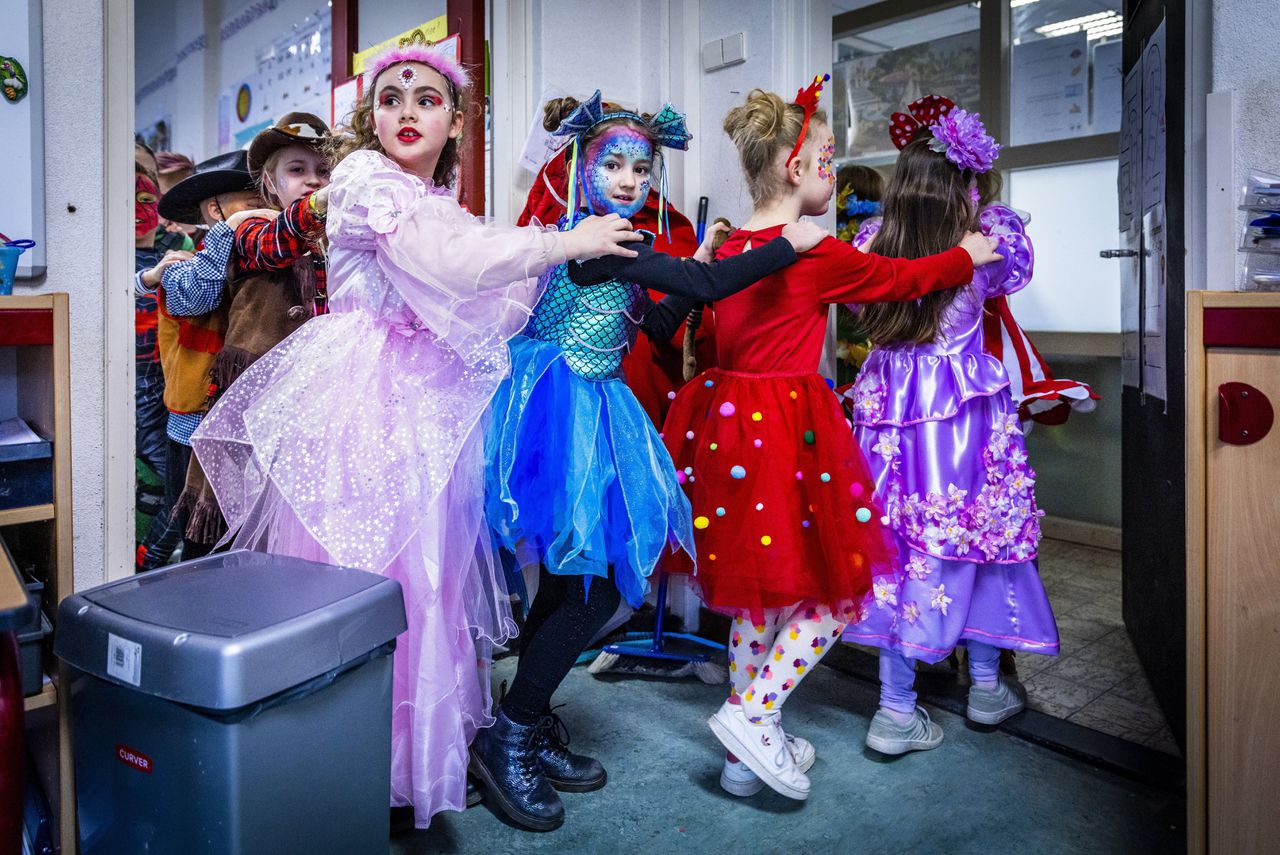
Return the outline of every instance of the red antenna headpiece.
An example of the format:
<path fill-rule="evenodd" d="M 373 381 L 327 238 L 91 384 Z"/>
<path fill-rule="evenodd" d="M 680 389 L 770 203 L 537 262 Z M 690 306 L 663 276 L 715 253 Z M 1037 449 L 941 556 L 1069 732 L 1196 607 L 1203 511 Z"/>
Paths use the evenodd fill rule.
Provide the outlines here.
<path fill-rule="evenodd" d="M 804 110 L 804 116 L 801 129 L 798 138 L 785 163 L 788 165 L 798 154 L 805 140 L 811 117 L 817 109 L 824 82 L 830 79 L 829 74 L 816 75 L 809 86 L 799 90 L 794 102 Z"/>

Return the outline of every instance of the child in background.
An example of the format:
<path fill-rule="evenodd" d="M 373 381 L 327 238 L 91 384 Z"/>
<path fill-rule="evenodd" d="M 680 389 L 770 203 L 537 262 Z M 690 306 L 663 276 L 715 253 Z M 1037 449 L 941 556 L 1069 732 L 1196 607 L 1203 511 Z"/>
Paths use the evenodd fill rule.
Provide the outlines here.
<path fill-rule="evenodd" d="M 275 217 L 250 219 L 236 228 L 230 270 L 225 280 L 205 281 L 204 298 L 191 308 L 198 312 L 222 312 L 223 339 L 213 363 L 209 392 L 211 406 L 249 365 L 312 318 L 327 311 L 326 263 L 321 245 L 330 162 L 325 148 L 331 134 L 323 121 L 310 113 L 292 112 L 255 136 L 247 151 L 247 166 L 261 196 L 270 207 L 281 212 Z M 224 517 L 197 455 L 188 468 L 187 482 L 178 503 L 178 512 L 189 516 L 183 544 L 185 558 L 208 553 L 227 531 Z"/>
<path fill-rule="evenodd" d="M 721 785 L 734 795 L 751 795 L 764 783 L 788 797 L 803 800 L 810 794 L 806 770 L 815 758 L 813 746 L 782 731 L 781 707 L 839 636 L 870 584 L 871 570 L 889 566 L 891 545 L 870 497 L 874 485 L 834 395 L 817 370 L 831 304 L 850 301 L 913 300 L 933 291 L 970 281 L 975 265 L 996 259 L 985 237 L 961 233 L 936 255 L 909 261 L 866 255 L 831 237 L 822 241 L 790 267 L 716 304 L 718 367 L 695 378 L 676 397 L 663 432 L 677 469 L 686 472 L 697 534 L 697 583 L 708 606 L 733 616 L 729 641 L 731 696 L 708 722 L 727 750 Z M 724 127 L 738 149 L 756 210 L 743 228 L 732 233 L 717 255 L 726 259 L 771 239 L 802 216 L 821 216 L 828 208 L 834 187 L 834 137 L 817 105 L 822 77 L 789 102 L 757 89 L 725 117 Z"/>
<path fill-rule="evenodd" d="M 491 718 L 488 671 L 490 644 L 504 642 L 514 629 L 500 565 L 495 561 L 483 512 L 483 421 L 494 391 L 510 369 L 507 341 L 523 327 L 540 292 L 536 276 L 568 259 L 621 252 L 637 235 L 617 216 L 587 220 L 568 233 L 491 225 L 463 211 L 452 192 L 470 78 L 455 61 L 435 49 L 413 45 L 384 51 L 366 64 L 364 93 L 350 121 L 351 135 L 338 139 L 326 215 L 331 293 L 328 313 L 308 323 L 246 369 L 216 402 L 192 439 L 228 524 L 233 545 L 365 569 L 400 582 L 409 622 L 394 651 L 390 804 L 411 807 L 421 828 L 439 811 L 465 809 L 468 744 Z"/>
<path fill-rule="evenodd" d="M 977 176 L 989 170 L 999 149 L 977 118 L 943 98 L 929 95 L 893 117 L 890 133 L 902 153 L 885 197 L 883 222 L 865 224 L 856 242 L 870 250 L 914 257 L 936 251 L 975 226 L 996 241 L 1004 260 L 979 270 L 966 286 L 931 294 L 916 302 L 865 306 L 861 313 L 875 346 L 853 391 L 856 443 L 871 462 L 877 490 L 896 540 L 896 566 L 877 569 L 873 589 L 858 622 L 846 629 L 844 639 L 880 648 L 881 704 L 869 726 L 866 745 L 887 755 L 937 747 L 943 732 L 914 701 L 915 660 L 935 662 L 947 657 L 960 642 L 966 644 L 972 681 L 966 715 L 975 722 L 992 726 L 1024 709 L 1025 692 L 1016 680 L 999 675 L 1000 648 L 1056 654 L 1059 642 L 1052 611 L 1037 572 L 1039 519 L 1022 431 L 1003 365 L 983 350 L 983 300 L 1019 291 L 1032 275 L 1032 247 L 1015 212 L 999 204 L 980 208 Z"/>
<path fill-rule="evenodd" d="M 195 164 L 188 156 L 169 151 L 160 151 L 155 154 L 157 165 L 161 198 L 173 188 L 195 172 Z M 176 248 L 192 250 L 197 233 L 196 224 L 185 224 L 177 223 L 162 216 L 160 220 L 160 228 L 166 232 L 164 237 L 158 236 L 158 241 L 174 241 Z"/>
<path fill-rule="evenodd" d="M 207 409 L 213 364 L 225 334 L 225 313 L 220 311 L 236 229 L 249 216 L 274 216 L 275 212 L 261 210 L 262 201 L 248 168 L 245 151 L 235 151 L 203 161 L 189 177 L 169 187 L 159 202 L 159 215 L 175 223 L 200 225 L 208 230 L 201 249 L 190 259 L 140 272 L 134 284 L 137 297 L 159 292 L 158 346 L 165 379 L 166 449 L 165 511 L 156 518 L 136 553 L 137 570 L 150 570 L 167 564 L 185 533 L 189 509 L 175 509 L 186 481 L 191 456 L 190 436 Z"/>

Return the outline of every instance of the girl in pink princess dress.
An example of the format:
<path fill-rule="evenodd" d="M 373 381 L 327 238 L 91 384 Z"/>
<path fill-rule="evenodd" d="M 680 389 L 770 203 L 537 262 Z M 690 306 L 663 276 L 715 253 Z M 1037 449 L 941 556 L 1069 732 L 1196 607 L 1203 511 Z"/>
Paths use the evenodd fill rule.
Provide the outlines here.
<path fill-rule="evenodd" d="M 495 562 L 483 513 L 483 440 L 480 428 L 494 390 L 509 371 L 507 341 L 521 330 L 540 295 L 538 275 L 568 259 L 635 254 L 622 243 L 639 237 L 620 217 L 591 218 L 567 233 L 490 225 L 463 211 L 452 193 L 469 78 L 456 62 L 431 48 L 410 46 L 385 52 L 370 62 L 349 135 L 338 146 L 326 212 L 330 313 L 314 319 L 261 358 L 224 393 L 193 437 L 192 445 L 226 515 L 232 545 L 361 568 L 396 579 L 403 587 L 409 625 L 394 653 L 391 806 L 412 806 L 420 828 L 439 810 L 465 808 L 468 746 L 478 729 L 492 724 L 487 669 L 490 647 L 515 633 L 500 566 Z"/>
<path fill-rule="evenodd" d="M 943 98 L 930 96 L 909 106 L 910 115 L 895 112 L 890 131 L 902 154 L 883 201 L 883 222 L 865 222 L 854 244 L 880 254 L 915 258 L 952 245 L 955 238 L 974 226 L 994 240 L 1002 260 L 976 270 L 971 284 L 933 293 L 913 302 L 875 304 L 861 308 L 863 323 L 875 345 L 854 387 L 854 432 L 869 463 L 888 526 L 894 531 L 899 560 L 890 572 L 876 575 L 859 619 L 845 629 L 844 639 L 880 648 L 881 701 L 865 739 L 868 746 L 887 755 L 932 748 L 942 742 L 942 731 L 914 701 L 915 661 L 941 661 L 960 643 L 967 645 L 972 681 L 966 715 L 975 722 L 994 725 L 1024 709 L 1026 692 L 1017 681 L 997 673 L 1001 648 L 1055 655 L 1059 647 L 1055 619 L 1037 571 L 1039 520 L 1022 429 L 1003 363 L 983 350 L 983 301 L 1020 290 L 1032 276 L 1032 248 L 1017 214 L 1002 205 L 980 207 L 975 176 L 989 169 L 999 149 L 976 117 Z"/>

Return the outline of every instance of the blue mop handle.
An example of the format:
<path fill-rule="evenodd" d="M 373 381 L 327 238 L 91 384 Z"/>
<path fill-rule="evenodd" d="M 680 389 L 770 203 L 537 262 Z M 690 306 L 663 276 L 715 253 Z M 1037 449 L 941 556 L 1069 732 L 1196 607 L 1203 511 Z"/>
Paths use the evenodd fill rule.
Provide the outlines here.
<path fill-rule="evenodd" d="M 709 206 L 709 199 L 705 196 L 701 196 L 699 200 L 696 221 L 696 242 L 700 246 L 704 240 Z"/>

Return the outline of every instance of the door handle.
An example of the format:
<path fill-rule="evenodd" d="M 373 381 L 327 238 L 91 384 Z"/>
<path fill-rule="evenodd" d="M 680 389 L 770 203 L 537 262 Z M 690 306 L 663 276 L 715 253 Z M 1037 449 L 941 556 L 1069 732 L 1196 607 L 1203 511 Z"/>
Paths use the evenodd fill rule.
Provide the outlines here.
<path fill-rule="evenodd" d="M 1220 384 L 1218 391 L 1219 439 L 1225 443 L 1235 445 L 1248 445 L 1263 439 L 1269 432 L 1274 421 L 1274 412 L 1271 403 L 1265 394 L 1251 385 L 1237 382 Z"/>
<path fill-rule="evenodd" d="M 1138 257 L 1139 253 L 1137 250 L 1129 249 L 1112 249 L 1110 250 L 1103 250 L 1099 252 L 1099 256 L 1104 259 L 1125 258 L 1131 258 Z"/>

